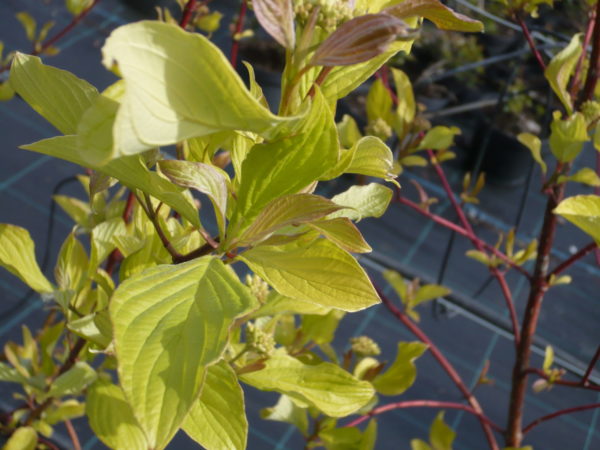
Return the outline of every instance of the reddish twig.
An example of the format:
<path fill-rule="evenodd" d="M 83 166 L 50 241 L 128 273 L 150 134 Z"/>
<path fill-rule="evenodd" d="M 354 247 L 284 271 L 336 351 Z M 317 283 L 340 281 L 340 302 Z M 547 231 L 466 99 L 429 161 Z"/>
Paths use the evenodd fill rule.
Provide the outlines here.
<path fill-rule="evenodd" d="M 548 275 L 548 279 L 553 275 L 555 276 L 565 270 L 573 264 L 584 257 L 591 252 L 599 246 L 594 242 L 592 242 L 575 253 L 552 270 Z"/>
<path fill-rule="evenodd" d="M 584 384 L 583 379 L 579 381 L 561 380 L 563 379 L 552 380 L 552 384 L 572 388 L 579 388 L 594 391 L 600 392 L 600 386 L 587 380 L 586 380 Z M 550 376 L 546 374 L 543 370 L 536 368 L 528 368 L 525 372 L 529 374 L 534 374 L 546 380 L 550 381 Z"/>
<path fill-rule="evenodd" d="M 247 12 L 247 5 L 246 0 L 241 0 L 241 2 L 235 27 L 234 32 L 232 36 L 232 44 L 230 56 L 230 61 L 232 66 L 236 69 L 239 50 L 239 38 L 243 28 L 244 24 L 245 17 Z"/>
<path fill-rule="evenodd" d="M 436 162 L 434 154 L 432 150 L 426 150 L 433 164 L 434 169 L 439 177 L 443 187 L 463 227 L 468 233 L 468 237 L 476 248 L 478 250 L 485 253 L 486 251 L 480 240 L 476 235 L 462 208 L 458 203 L 452 190 L 448 180 L 441 166 Z M 504 275 L 497 267 L 490 267 L 489 268 L 491 273 L 496 279 L 500 285 L 507 308 L 509 313 L 513 331 L 515 346 L 518 347 L 520 340 L 520 332 L 518 319 L 511 292 Z"/>
<path fill-rule="evenodd" d="M 583 93 L 579 100 L 578 105 L 582 104 L 584 102 L 593 98 L 597 82 L 600 75 L 600 2 L 596 2 L 596 20 L 594 26 L 592 41 L 592 51 L 590 57 L 590 66 L 587 73 L 586 81 L 584 86 Z"/>
<path fill-rule="evenodd" d="M 596 351 L 596 352 L 590 361 L 590 362 L 586 371 L 581 381 L 581 384 L 585 386 L 589 383 L 589 379 L 594 368 L 600 358 L 600 346 L 599 346 Z"/>
<path fill-rule="evenodd" d="M 388 404 L 375 408 L 367 414 L 356 419 L 344 426 L 345 427 L 353 427 L 360 424 L 374 416 L 381 414 L 385 412 L 397 409 L 416 408 L 422 407 L 429 408 L 454 409 L 462 410 L 474 415 L 485 422 L 491 427 L 497 431 L 503 432 L 502 428 L 485 416 L 479 413 L 470 406 L 455 402 L 424 400 L 413 400 L 409 401 L 406 401 Z"/>
<path fill-rule="evenodd" d="M 591 40 L 595 26 L 596 16 L 596 11 L 595 9 L 590 12 L 588 24 L 585 35 L 581 54 L 579 58 L 573 75 L 570 92 L 571 99 L 575 99 L 580 88 L 580 79 L 585 59 L 587 55 L 587 49 Z"/>
<path fill-rule="evenodd" d="M 396 94 L 391 87 L 389 80 L 389 70 L 388 66 L 384 65 L 376 72 L 376 76 L 381 80 L 384 86 L 388 91 L 395 106 L 398 104 L 398 99 Z"/>
<path fill-rule="evenodd" d="M 189 23 L 191 19 L 196 8 L 196 6 L 197 0 L 188 0 L 183 10 L 182 16 L 180 21 L 179 24 L 181 28 L 185 29 Z"/>
<path fill-rule="evenodd" d="M 73 449 L 76 450 L 81 450 L 81 446 L 79 438 L 73 425 L 71 421 L 67 419 L 64 423 L 65 423 L 66 428 L 73 445 Z"/>
<path fill-rule="evenodd" d="M 31 53 L 32 55 L 36 56 L 41 54 L 50 47 L 57 43 L 61 39 L 75 28 L 99 2 L 101 0 L 93 0 L 89 7 L 85 9 L 73 18 L 70 23 L 54 35 L 48 39 L 37 48 L 34 48 Z M 0 67 L 0 73 L 4 72 L 10 68 L 10 64 Z"/>
<path fill-rule="evenodd" d="M 539 418 L 535 420 L 528 425 L 523 429 L 523 434 L 525 434 L 538 425 L 544 422 L 555 418 L 564 415 L 596 408 L 600 408 L 600 403 L 593 403 L 595 404 L 582 405 L 580 406 L 563 409 Z"/>
<path fill-rule="evenodd" d="M 541 55 L 525 22 L 518 12 L 513 15 L 515 19 L 521 28 L 522 31 L 534 56 L 542 70 L 545 71 L 546 65 Z"/>
<path fill-rule="evenodd" d="M 418 204 L 406 198 L 398 196 L 395 201 L 410 207 L 435 222 L 465 237 L 472 238 L 466 230 L 450 221 L 423 208 Z M 505 263 L 518 271 L 528 279 L 532 279 L 528 271 L 514 262 L 505 254 L 493 246 L 476 237 L 478 241 L 484 248 L 495 256 L 501 259 Z"/>
<path fill-rule="evenodd" d="M 110 254 L 107 260 L 105 267 L 105 271 L 111 276 L 117 263 L 121 260 L 123 256 L 118 249 L 114 249 Z M 133 191 L 130 191 L 128 195 L 125 207 L 122 214 L 122 218 L 126 224 L 130 222 L 134 203 L 135 199 L 135 195 Z"/>
<path fill-rule="evenodd" d="M 487 440 L 492 449 L 498 449 L 498 445 L 492 431 L 491 427 L 486 420 L 482 419 L 485 415 L 477 399 L 475 398 L 452 365 L 435 344 L 424 332 L 387 298 L 381 290 L 376 287 L 379 295 L 383 303 L 394 316 L 407 327 L 409 331 L 415 335 L 419 340 L 428 345 L 430 351 L 432 355 L 448 375 L 473 409 L 478 415 L 479 419 Z"/>

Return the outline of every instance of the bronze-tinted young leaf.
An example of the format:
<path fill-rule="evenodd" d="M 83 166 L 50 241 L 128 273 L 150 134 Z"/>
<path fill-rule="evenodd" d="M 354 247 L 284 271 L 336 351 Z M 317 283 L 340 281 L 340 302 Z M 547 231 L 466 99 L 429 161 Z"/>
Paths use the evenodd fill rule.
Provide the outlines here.
<path fill-rule="evenodd" d="M 264 29 L 270 35 L 279 43 L 284 47 L 288 49 L 293 49 L 295 42 L 295 31 L 293 19 L 294 15 L 293 9 L 292 0 L 254 0 L 252 3 L 257 20 Z"/>
<path fill-rule="evenodd" d="M 388 14 L 367 14 L 353 19 L 343 24 L 325 40 L 315 52 L 311 64 L 325 66 L 341 66 L 357 64 L 366 61 L 383 53 L 392 42 L 398 39 L 412 39 L 415 33 L 406 23 L 398 18 Z"/>
<path fill-rule="evenodd" d="M 481 22 L 470 18 L 462 14 L 456 12 L 444 5 L 438 0 L 406 0 L 396 5 L 385 9 L 384 12 L 401 19 L 418 16 L 426 18 L 435 24 L 439 29 L 448 30 L 470 32 L 481 32 L 484 28 Z"/>

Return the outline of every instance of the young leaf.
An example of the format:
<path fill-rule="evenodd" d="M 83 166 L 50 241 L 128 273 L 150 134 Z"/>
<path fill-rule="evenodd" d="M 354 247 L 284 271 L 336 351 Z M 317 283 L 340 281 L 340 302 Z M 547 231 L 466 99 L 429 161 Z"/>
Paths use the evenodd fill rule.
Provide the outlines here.
<path fill-rule="evenodd" d="M 352 253 L 367 253 L 373 250 L 364 239 L 362 235 L 354 223 L 347 218 L 342 217 L 312 222 L 307 225 L 317 230 L 328 239 L 345 250 Z"/>
<path fill-rule="evenodd" d="M 220 362 L 208 368 L 206 376 L 200 397 L 193 405 L 184 422 L 182 428 L 191 438 L 207 449 L 231 449 L 242 450 L 246 448 L 248 429 L 248 424 L 245 413 L 244 394 L 238 382 L 237 376 L 229 364 L 224 361 Z"/>
<path fill-rule="evenodd" d="M 353 117 L 347 114 L 342 117 L 342 121 L 337 124 L 337 127 L 341 146 L 348 149 L 353 147 L 362 136 L 357 124 Z"/>
<path fill-rule="evenodd" d="M 347 173 L 353 173 L 382 178 L 399 186 L 395 180 L 396 176 L 394 172 L 394 160 L 392 152 L 386 144 L 378 138 L 373 136 L 367 136 L 360 139 L 356 144 L 354 149 L 354 156 L 349 166 L 346 170 Z"/>
<path fill-rule="evenodd" d="M 123 392 L 120 387 L 113 384 L 104 378 L 100 378 L 89 387 L 86 398 L 86 413 L 91 427 L 99 439 L 110 448 L 134 450 L 148 450 L 148 445 L 146 439 L 133 414 L 131 406 L 125 399 Z"/>
<path fill-rule="evenodd" d="M 455 127 L 435 126 L 429 130 L 425 136 L 418 145 L 418 149 L 446 150 L 447 149 L 454 145 L 454 136 L 461 134 L 460 128 Z"/>
<path fill-rule="evenodd" d="M 254 0 L 252 3 L 255 15 L 261 26 L 280 44 L 285 48 L 293 51 L 295 44 L 294 11 L 293 9 L 292 0 Z"/>
<path fill-rule="evenodd" d="M 367 122 L 370 123 L 381 117 L 386 122 L 390 124 L 392 120 L 392 115 L 391 111 L 393 103 L 390 93 L 381 80 L 378 77 L 372 84 L 367 95 L 366 102 Z"/>
<path fill-rule="evenodd" d="M 569 116 L 573 111 L 572 99 L 567 90 L 567 85 L 577 62 L 582 51 L 582 34 L 578 33 L 573 36 L 569 44 L 553 58 L 546 68 L 544 74 L 551 87 L 562 103 Z"/>
<path fill-rule="evenodd" d="M 586 167 L 581 169 L 572 175 L 568 176 L 559 176 L 558 181 L 559 183 L 569 181 L 581 183 L 591 186 L 597 187 L 600 186 L 600 178 L 594 169 Z"/>
<path fill-rule="evenodd" d="M 95 99 L 90 107 L 86 110 L 77 126 L 77 134 L 78 144 L 81 150 L 81 157 L 91 165 L 96 166 L 103 164 L 118 155 L 118 150 L 114 144 L 113 137 L 113 129 L 114 123 L 119 107 L 119 103 L 115 100 L 104 94 L 100 94 Z"/>
<path fill-rule="evenodd" d="M 284 354 L 277 354 L 265 361 L 265 369 L 241 375 L 240 377 L 243 382 L 262 390 L 279 392 L 292 398 L 297 404 L 314 406 L 327 415 L 333 417 L 343 417 L 353 413 L 369 402 L 374 394 L 374 390 L 369 382 L 359 380 L 335 364 L 324 362 L 314 365 L 306 365 L 295 358 Z"/>
<path fill-rule="evenodd" d="M 311 61 L 311 65 L 326 66 L 342 66 L 358 64 L 369 60 L 385 52 L 388 46 L 397 39 L 409 40 L 415 37 L 414 31 L 402 20 L 387 14 L 366 14 L 352 19 L 339 26 L 316 50 Z"/>
<path fill-rule="evenodd" d="M 419 288 L 412 300 L 414 306 L 424 302 L 448 295 L 451 291 L 447 288 L 441 285 L 429 284 L 430 285 L 425 285 Z"/>
<path fill-rule="evenodd" d="M 220 169 L 214 166 L 207 164 L 194 162 L 174 160 L 163 160 L 158 163 L 161 172 L 175 184 L 182 187 L 194 189 L 207 195 L 210 199 L 214 207 L 221 236 L 224 236 L 225 228 L 227 205 L 229 177 Z"/>
<path fill-rule="evenodd" d="M 154 172 L 149 171 L 141 161 L 139 156 L 129 156 L 112 160 L 105 165 L 91 167 L 100 172 L 117 179 L 124 185 L 132 189 L 140 189 L 168 205 L 178 212 L 187 220 L 195 226 L 201 227 L 196 208 L 187 197 L 183 195 L 182 189 L 174 185 Z M 76 136 L 63 136 L 42 140 L 19 148 L 46 154 L 86 167 L 87 163 L 81 156 Z"/>
<path fill-rule="evenodd" d="M 575 113 L 569 117 L 562 119 L 560 112 L 555 111 L 553 115 L 553 120 L 551 124 L 551 133 L 549 139 L 550 148 L 555 157 L 562 162 L 569 162 L 575 159 L 579 154 L 583 148 L 584 143 L 589 140 L 584 116 L 579 112 Z"/>
<path fill-rule="evenodd" d="M 120 285 L 113 295 L 110 307 L 120 382 L 126 397 L 148 439 L 150 448 L 163 448 L 170 440 L 199 396 L 207 365 L 219 359 L 226 345 L 230 328 L 236 318 L 254 307 L 256 300 L 221 260 L 206 256 L 183 264 L 157 266 L 132 277 Z"/>
<path fill-rule="evenodd" d="M 111 34 L 103 48 L 103 64 L 110 69 L 116 63 L 126 85 L 126 91 L 115 124 L 116 144 L 124 154 L 136 153 L 156 146 L 169 145 L 192 137 L 205 135 L 224 130 L 244 130 L 262 133 L 270 131 L 276 124 L 289 120 L 275 116 L 252 96 L 220 50 L 206 38 L 198 34 L 188 33 L 176 25 L 152 21 L 143 21 L 120 27 Z"/>
<path fill-rule="evenodd" d="M 294 425 L 304 436 L 308 435 L 308 421 L 306 409 L 298 407 L 287 395 L 281 395 L 276 405 L 269 408 L 265 408 L 260 411 L 260 415 L 262 419 L 289 423 L 289 424 Z"/>
<path fill-rule="evenodd" d="M 377 304 L 380 300 L 366 273 L 352 256 L 332 243 L 324 239 L 318 239 L 308 244 L 296 243 L 283 246 L 260 246 L 244 252 L 238 257 L 282 295 L 301 300 L 309 301 L 323 306 L 336 308 L 346 311 L 356 311 Z"/>
<path fill-rule="evenodd" d="M 600 197 L 593 195 L 580 195 L 566 198 L 554 209 L 554 213 L 560 215 L 581 229 L 593 238 L 598 243 L 600 243 Z"/>
<path fill-rule="evenodd" d="M 79 395 L 84 389 L 96 380 L 97 374 L 95 370 L 85 362 L 77 361 L 71 369 L 67 371 L 54 380 L 49 391 L 47 393 L 45 397 L 48 398 L 52 397 L 71 396 Z"/>
<path fill-rule="evenodd" d="M 539 164 L 543 174 L 546 174 L 547 170 L 547 166 L 543 159 L 541 155 L 541 143 L 540 139 L 536 136 L 532 134 L 528 133 L 520 133 L 517 137 L 520 143 L 529 149 L 535 161 Z"/>
<path fill-rule="evenodd" d="M 0 265 L 18 277 L 32 289 L 40 293 L 49 293 L 53 292 L 54 288 L 41 271 L 35 258 L 34 244 L 27 230 L 23 228 L 7 224 L 0 224 Z"/>
<path fill-rule="evenodd" d="M 2 448 L 5 450 L 33 450 L 37 449 L 38 437 L 37 433 L 34 428 L 29 426 L 17 428 Z"/>
<path fill-rule="evenodd" d="M 299 192 L 329 170 L 339 160 L 339 144 L 332 112 L 318 89 L 310 107 L 310 111 L 293 131 L 292 136 L 273 142 L 254 146 L 244 161 L 242 167 L 242 177 L 238 195 L 237 208 L 232 222 L 237 224 L 241 221 L 249 222 L 272 200 L 283 195 Z"/>
<path fill-rule="evenodd" d="M 389 283 L 403 303 L 407 303 L 407 286 L 402 276 L 398 272 L 391 270 L 387 270 L 383 272 L 385 280 Z"/>
<path fill-rule="evenodd" d="M 72 232 L 64 242 L 59 253 L 54 273 L 58 287 L 62 290 L 72 290 L 76 292 L 80 289 L 85 278 L 88 261 L 87 255 L 83 246 L 76 238 Z"/>
<path fill-rule="evenodd" d="M 430 428 L 429 439 L 434 450 L 452 450 L 452 444 L 455 438 L 456 434 L 444 421 L 444 411 L 440 411 L 436 416 L 436 417 Z"/>
<path fill-rule="evenodd" d="M 275 291 L 271 291 L 264 305 L 251 314 L 251 318 L 267 316 L 273 316 L 283 314 L 301 314 L 324 315 L 328 313 L 331 309 L 309 302 L 301 300 L 289 298 L 282 295 Z"/>
<path fill-rule="evenodd" d="M 83 10 L 90 6 L 91 0 L 66 0 L 66 6 L 68 10 L 71 14 L 75 16 L 80 14 Z"/>
<path fill-rule="evenodd" d="M 405 0 L 397 5 L 386 8 L 383 12 L 402 19 L 413 17 L 423 17 L 434 23 L 439 29 L 446 30 L 469 32 L 482 32 L 484 28 L 480 21 L 474 20 L 449 8 L 437 0 Z"/>
<path fill-rule="evenodd" d="M 373 384 L 378 393 L 385 395 L 398 395 L 404 392 L 414 383 L 417 374 L 414 360 L 421 356 L 427 350 L 428 346 L 422 342 L 399 342 L 397 356 L 394 362 L 384 373 L 379 375 L 373 380 Z"/>
<path fill-rule="evenodd" d="M 66 135 L 76 134 L 77 125 L 85 111 L 91 106 L 98 93 L 94 87 L 70 73 L 53 67 L 44 65 L 38 57 L 17 53 L 13 60 L 10 75 L 10 82 L 12 87 L 35 111 L 46 119 L 62 133 Z"/>
<path fill-rule="evenodd" d="M 36 35 L 37 24 L 34 18 L 27 12 L 23 11 L 16 14 L 16 17 L 23 27 L 26 33 L 28 41 L 34 42 Z"/>
<path fill-rule="evenodd" d="M 292 224 L 296 225 L 314 221 L 344 208 L 323 197 L 310 194 L 292 194 L 277 198 L 272 201 L 261 211 L 253 222 L 243 233 L 239 240 L 238 245 L 243 246 L 260 241 L 268 237 L 279 229 Z"/>
<path fill-rule="evenodd" d="M 550 370 L 554 362 L 554 351 L 553 347 L 548 345 L 545 350 L 545 354 L 544 358 L 543 367 L 544 372 L 548 373 Z"/>
<path fill-rule="evenodd" d="M 406 74 L 400 70 L 393 68 L 391 70 L 394 81 L 398 101 L 396 109 L 396 114 L 398 118 L 402 123 L 402 129 L 400 135 L 403 135 L 406 131 L 404 128 L 405 124 L 409 124 L 413 122 L 416 115 L 416 104 L 412 84 Z"/>
<path fill-rule="evenodd" d="M 392 190 L 378 183 L 371 183 L 364 186 L 353 186 L 346 191 L 333 197 L 332 201 L 347 208 L 330 215 L 329 218 L 344 217 L 357 221 L 367 217 L 381 217 L 385 212 L 392 198 L 393 192 Z"/>

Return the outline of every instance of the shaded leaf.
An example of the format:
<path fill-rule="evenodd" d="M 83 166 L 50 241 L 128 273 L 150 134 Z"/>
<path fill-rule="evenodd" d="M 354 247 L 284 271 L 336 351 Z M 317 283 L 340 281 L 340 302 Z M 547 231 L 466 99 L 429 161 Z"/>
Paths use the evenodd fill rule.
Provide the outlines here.
<path fill-rule="evenodd" d="M 446 30 L 469 32 L 482 32 L 484 28 L 481 22 L 470 18 L 454 11 L 437 0 L 405 0 L 397 5 L 384 9 L 385 13 L 390 14 L 402 19 L 416 16 L 426 18 L 435 24 L 439 29 Z"/>
<path fill-rule="evenodd" d="M 520 133 L 517 137 L 520 143 L 529 149 L 534 159 L 540 166 L 543 174 L 547 173 L 547 166 L 543 159 L 541 155 L 541 140 L 536 136 L 532 134 L 528 133 Z"/>
<path fill-rule="evenodd" d="M 280 44 L 285 48 L 289 50 L 293 50 L 295 43 L 294 10 L 293 9 L 292 0 L 253 0 L 252 5 L 257 19 L 262 27 Z"/>
<path fill-rule="evenodd" d="M 572 113 L 573 109 L 572 100 L 567 88 L 568 82 L 578 60 L 582 50 L 582 34 L 578 33 L 573 36 L 569 44 L 562 50 L 554 56 L 546 68 L 544 74 L 553 90 L 560 100 L 567 111 L 568 116 Z"/>

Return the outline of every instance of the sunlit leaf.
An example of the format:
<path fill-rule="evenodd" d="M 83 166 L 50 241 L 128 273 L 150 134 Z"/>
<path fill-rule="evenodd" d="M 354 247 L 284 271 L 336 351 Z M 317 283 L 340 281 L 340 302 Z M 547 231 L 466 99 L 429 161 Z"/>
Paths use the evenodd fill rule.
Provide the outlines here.
<path fill-rule="evenodd" d="M 333 197 L 332 201 L 347 208 L 330 215 L 329 218 L 342 217 L 346 217 L 352 220 L 360 220 L 366 217 L 381 217 L 385 212 L 392 198 L 393 192 L 392 190 L 378 183 L 372 183 L 362 186 L 353 186 L 346 191 Z"/>
<path fill-rule="evenodd" d="M 419 357 L 427 350 L 428 346 L 421 342 L 399 342 L 397 355 L 395 360 L 389 368 L 383 373 L 379 375 L 372 381 L 378 393 L 385 395 L 398 395 L 404 392 L 415 382 L 417 371 L 413 361 Z"/>
<path fill-rule="evenodd" d="M 364 239 L 357 227 L 347 218 L 341 217 L 313 222 L 308 225 L 317 230 L 328 239 L 347 251 L 353 253 L 367 253 L 373 250 Z"/>
<path fill-rule="evenodd" d="M 29 426 L 17 428 L 2 448 L 5 450 L 35 450 L 37 446 L 38 441 L 38 437 L 37 433 L 34 428 Z"/>
<path fill-rule="evenodd" d="M 578 60 L 582 50 L 582 34 L 578 33 L 573 36 L 569 44 L 563 50 L 556 54 L 546 68 L 544 74 L 550 85 L 566 109 L 569 116 L 573 110 L 572 100 L 567 88 L 568 82 Z"/>
<path fill-rule="evenodd" d="M 385 9 L 385 13 L 393 15 L 402 19 L 412 17 L 423 17 L 434 23 L 438 29 L 468 32 L 481 32 L 484 28 L 481 22 L 470 18 L 454 11 L 437 0 L 405 0 L 400 3 Z"/>
<path fill-rule="evenodd" d="M 295 43 L 294 12 L 292 0 L 254 0 L 252 4 L 257 19 L 263 28 L 280 44 L 285 48 L 289 50 L 293 50 Z"/>
<path fill-rule="evenodd" d="M 529 149 L 534 160 L 540 165 L 543 174 L 547 173 L 547 166 L 543 159 L 541 155 L 541 140 L 536 136 L 532 134 L 528 133 L 520 133 L 517 137 L 520 143 Z"/>
<path fill-rule="evenodd" d="M 600 197 L 593 195 L 580 195 L 567 198 L 564 200 L 554 209 L 554 213 L 560 215 L 581 229 L 593 238 L 598 243 L 600 243 Z"/>

